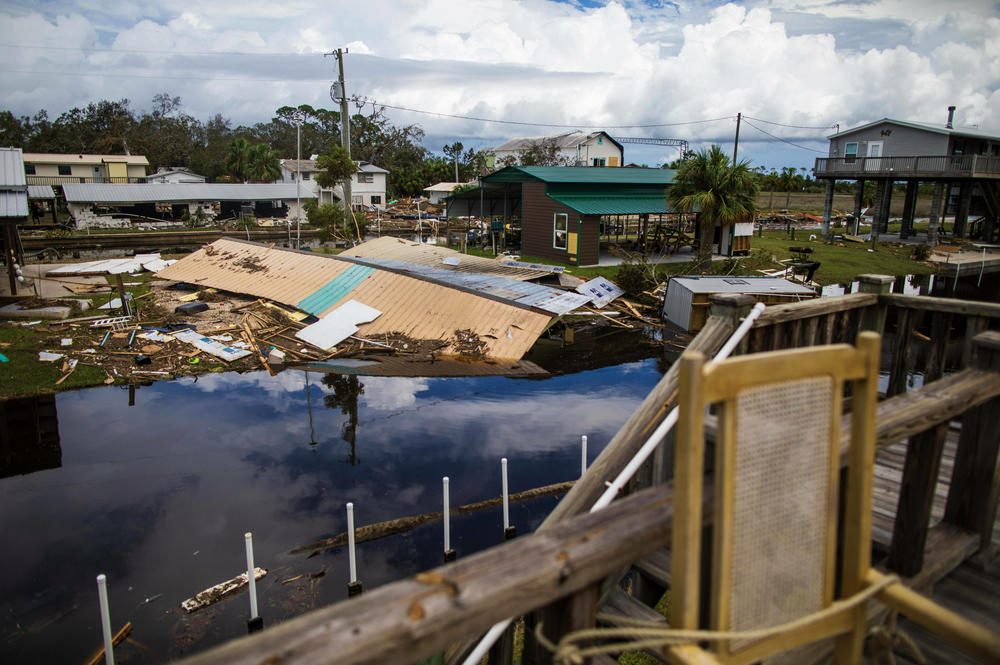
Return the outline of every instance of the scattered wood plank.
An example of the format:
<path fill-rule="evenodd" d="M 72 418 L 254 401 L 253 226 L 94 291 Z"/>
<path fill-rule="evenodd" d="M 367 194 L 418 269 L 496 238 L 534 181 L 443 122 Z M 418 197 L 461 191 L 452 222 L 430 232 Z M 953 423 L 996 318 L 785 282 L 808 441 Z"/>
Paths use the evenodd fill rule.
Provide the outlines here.
<path fill-rule="evenodd" d="M 243 573 L 231 579 L 213 586 L 182 602 L 181 607 L 189 613 L 202 609 L 218 602 L 224 598 L 239 591 L 248 584 L 248 573 Z M 260 567 L 254 567 L 254 579 L 259 580 L 267 574 L 267 570 Z"/>
<path fill-rule="evenodd" d="M 131 622 L 127 622 L 112 638 L 112 645 L 116 646 L 124 640 L 132 630 L 132 626 Z M 102 645 L 85 663 L 84 665 L 98 665 L 105 660 L 105 650 Z"/>

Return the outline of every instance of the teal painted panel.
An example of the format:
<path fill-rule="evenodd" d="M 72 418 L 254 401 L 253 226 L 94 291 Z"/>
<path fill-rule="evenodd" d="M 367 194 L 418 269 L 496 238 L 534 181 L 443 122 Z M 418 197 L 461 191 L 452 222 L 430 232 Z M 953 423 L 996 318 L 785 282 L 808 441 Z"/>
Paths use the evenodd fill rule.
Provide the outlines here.
<path fill-rule="evenodd" d="M 311 294 L 298 303 L 297 307 L 313 315 L 318 315 L 338 301 L 354 289 L 366 278 L 374 272 L 374 268 L 357 265 L 353 265 L 315 292 Z"/>

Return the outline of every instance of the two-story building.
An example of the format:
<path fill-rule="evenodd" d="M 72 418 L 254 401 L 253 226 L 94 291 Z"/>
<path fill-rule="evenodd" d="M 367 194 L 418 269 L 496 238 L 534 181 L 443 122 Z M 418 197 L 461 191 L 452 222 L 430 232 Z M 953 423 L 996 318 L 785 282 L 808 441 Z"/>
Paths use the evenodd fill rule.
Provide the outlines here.
<path fill-rule="evenodd" d="M 367 162 L 359 162 L 359 169 L 351 178 L 351 192 L 352 204 L 355 208 L 366 207 L 385 208 L 388 171 Z M 317 155 L 313 155 L 307 160 L 282 159 L 280 163 L 281 169 L 281 179 L 275 182 L 289 183 L 293 184 L 297 181 L 307 184 L 311 191 L 317 191 L 319 203 L 329 203 L 343 200 L 342 186 L 338 185 L 333 188 L 320 188 L 315 182 L 316 174 L 324 171 L 316 166 Z"/>
<path fill-rule="evenodd" d="M 67 183 L 146 183 L 147 170 L 149 163 L 145 156 L 137 155 L 64 154 L 52 153 L 24 153 L 24 166 L 28 184 L 35 185 L 57 185 Z"/>
<path fill-rule="evenodd" d="M 944 214 L 955 214 L 954 233 L 959 236 L 968 236 L 970 215 L 983 216 L 984 225 L 976 232 L 990 242 L 997 231 L 997 216 L 1000 211 L 1000 136 L 979 129 L 954 126 L 954 107 L 949 107 L 947 123 L 940 125 L 886 118 L 829 135 L 829 157 L 816 159 L 815 178 L 827 180 L 827 203 L 824 215 L 824 230 L 828 229 L 832 206 L 833 184 L 835 180 L 852 180 L 856 181 L 855 220 L 860 218 L 864 183 L 870 180 L 877 184 L 873 215 L 873 236 L 887 228 L 893 185 L 898 182 L 906 182 L 901 231 L 902 238 L 912 234 L 917 187 L 921 182 L 934 183 L 929 238 L 932 244 L 936 241 L 937 227 Z"/>
<path fill-rule="evenodd" d="M 556 153 L 555 158 L 561 165 L 576 166 L 619 167 L 623 165 L 623 146 L 605 131 L 590 132 L 574 131 L 567 133 L 549 136 L 514 138 L 498 146 L 485 149 L 487 167 L 491 170 L 504 166 L 520 164 L 520 158 L 526 151 L 554 149 Z"/>

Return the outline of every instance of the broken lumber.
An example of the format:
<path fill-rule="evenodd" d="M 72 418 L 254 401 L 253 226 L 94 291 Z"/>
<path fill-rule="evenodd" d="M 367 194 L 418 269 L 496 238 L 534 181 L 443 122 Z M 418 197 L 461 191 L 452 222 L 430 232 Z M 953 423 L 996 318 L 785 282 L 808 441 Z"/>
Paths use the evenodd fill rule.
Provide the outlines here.
<path fill-rule="evenodd" d="M 122 629 L 121 629 L 112 637 L 112 646 L 116 646 L 122 642 L 128 635 L 131 632 L 132 626 L 131 622 L 127 622 Z M 105 650 L 102 645 L 85 663 L 84 665 L 98 665 L 105 660 Z"/>
<path fill-rule="evenodd" d="M 243 573 L 238 576 L 209 588 L 182 602 L 181 606 L 186 612 L 190 613 L 219 602 L 220 600 L 239 591 L 248 584 L 248 573 Z M 259 580 L 267 574 L 267 570 L 260 567 L 254 567 L 254 579 Z"/>
<path fill-rule="evenodd" d="M 398 533 L 411 530 L 426 523 L 442 519 L 442 511 L 421 514 L 362 526 L 355 529 L 355 542 L 359 543 L 374 540 Z M 509 502 L 517 502 L 569 491 L 575 481 L 567 481 L 511 494 L 507 497 Z M 292 549 L 288 554 L 298 554 L 308 552 L 318 552 L 325 549 L 347 545 L 347 533 L 345 532 L 334 536 Z M 455 514 L 467 514 L 490 507 L 500 505 L 503 497 L 496 497 L 490 499 L 461 506 L 452 509 Z"/>

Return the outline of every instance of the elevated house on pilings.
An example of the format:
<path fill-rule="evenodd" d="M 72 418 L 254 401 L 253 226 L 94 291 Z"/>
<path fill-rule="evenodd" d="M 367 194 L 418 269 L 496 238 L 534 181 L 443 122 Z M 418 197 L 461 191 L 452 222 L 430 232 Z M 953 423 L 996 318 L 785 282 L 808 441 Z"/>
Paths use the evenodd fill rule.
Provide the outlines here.
<path fill-rule="evenodd" d="M 833 188 L 835 180 L 854 180 L 856 184 L 854 219 L 860 219 L 865 181 L 876 182 L 876 195 L 873 218 L 873 235 L 886 231 L 894 183 L 905 182 L 906 188 L 900 236 L 904 238 L 912 236 L 917 189 L 920 183 L 933 183 L 934 191 L 929 221 L 928 242 L 936 245 L 939 221 L 946 215 L 955 215 L 954 234 L 959 237 L 976 236 L 990 243 L 997 236 L 1000 211 L 1000 137 L 977 129 L 953 127 L 954 107 L 949 107 L 948 123 L 941 125 L 895 120 L 886 118 L 829 136 L 829 157 L 816 159 L 815 178 L 827 180 L 823 228 L 828 231 L 832 208 Z M 973 225 L 968 221 L 973 218 L 982 218 Z"/>

